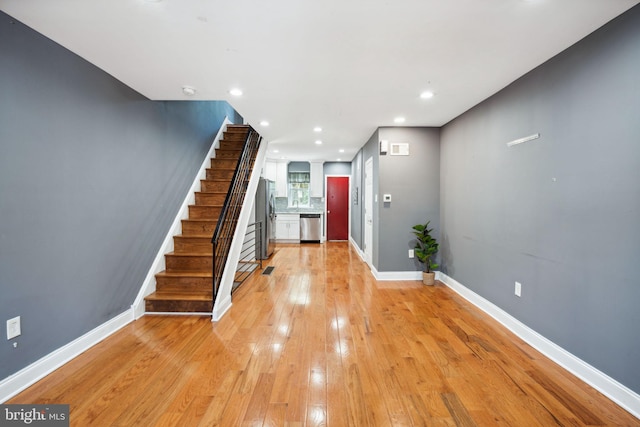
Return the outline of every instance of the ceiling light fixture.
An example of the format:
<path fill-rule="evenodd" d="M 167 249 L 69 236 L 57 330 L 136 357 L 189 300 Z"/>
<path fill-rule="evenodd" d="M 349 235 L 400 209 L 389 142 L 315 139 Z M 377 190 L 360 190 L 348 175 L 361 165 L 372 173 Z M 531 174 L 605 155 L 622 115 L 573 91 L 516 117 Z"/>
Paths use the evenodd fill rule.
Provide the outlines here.
<path fill-rule="evenodd" d="M 322 132 L 322 128 L 318 126 L 313 128 L 314 132 Z"/>
<path fill-rule="evenodd" d="M 265 127 L 269 126 L 269 122 L 265 120 L 264 120 L 260 122 L 260 125 Z"/>
<path fill-rule="evenodd" d="M 346 151 L 343 149 L 339 149 L 340 154 L 341 153 L 344 153 Z"/>
<path fill-rule="evenodd" d="M 433 98 L 435 94 L 431 91 L 425 91 L 421 93 L 420 96 L 421 99 L 428 99 Z"/>
<path fill-rule="evenodd" d="M 183 94 L 187 96 L 194 96 L 196 93 L 196 89 L 190 86 L 183 86 L 182 89 Z"/>
<path fill-rule="evenodd" d="M 321 140 L 317 140 L 316 139 L 315 144 L 320 145 L 322 144 L 322 141 Z"/>
<path fill-rule="evenodd" d="M 237 88 L 233 88 L 229 90 L 229 93 L 233 96 L 241 96 L 243 95 L 243 91 L 241 89 Z"/>
<path fill-rule="evenodd" d="M 394 123 L 400 124 L 405 122 L 405 118 L 403 117 L 397 117 L 394 119 Z"/>

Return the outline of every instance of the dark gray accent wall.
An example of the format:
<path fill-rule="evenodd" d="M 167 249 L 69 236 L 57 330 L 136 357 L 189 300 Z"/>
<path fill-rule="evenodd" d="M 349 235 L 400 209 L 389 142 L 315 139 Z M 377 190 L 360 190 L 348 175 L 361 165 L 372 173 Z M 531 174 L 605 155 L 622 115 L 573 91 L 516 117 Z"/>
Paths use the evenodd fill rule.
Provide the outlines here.
<path fill-rule="evenodd" d="M 635 391 L 640 393 L 640 342 L 636 339 L 640 316 L 640 269 L 640 80 L 640 7 L 637 6 L 444 127 L 441 142 L 441 250 L 443 271 L 563 348 Z M 508 148 L 505 143 L 540 132 L 540 139 Z M 514 281 L 522 282 L 522 298 L 514 296 Z"/>
<path fill-rule="evenodd" d="M 436 128 L 384 127 L 378 130 L 378 138 L 393 143 L 409 143 L 409 156 L 379 155 L 378 183 L 378 242 L 385 242 L 378 245 L 378 261 L 375 267 L 380 272 L 421 270 L 422 266 L 417 260 L 408 258 L 408 250 L 414 248 L 415 240 L 411 230 L 413 225 L 429 221 L 434 230 L 434 237 L 439 238 L 440 182 L 440 130 Z M 389 194 L 393 197 L 391 203 L 384 203 L 383 198 L 384 194 Z"/>
<path fill-rule="evenodd" d="M 440 128 L 389 127 L 382 127 L 377 129 L 352 161 L 352 192 L 357 186 L 359 191 L 357 205 L 352 194 L 351 238 L 364 251 L 365 166 L 368 159 L 373 157 L 373 236 L 372 263 L 378 272 L 419 271 L 423 268 L 417 260 L 408 258 L 408 250 L 414 248 L 415 240 L 411 230 L 413 225 L 430 221 L 434 231 L 434 236 L 439 237 L 440 195 Z M 409 156 L 380 155 L 379 150 L 380 140 L 386 140 L 390 143 L 409 143 Z M 393 200 L 389 203 L 383 202 L 383 194 L 391 194 Z"/>
<path fill-rule="evenodd" d="M 323 173 L 325 176 L 330 175 L 351 175 L 351 162 L 325 162 L 323 165 Z"/>
<path fill-rule="evenodd" d="M 0 323 L 19 314 L 22 322 L 22 335 L 15 340 L 0 339 L 0 379 L 8 376 L 129 309 L 225 115 L 237 123 L 242 120 L 226 102 L 152 102 L 79 57 L 0 12 L 0 211 Z"/>

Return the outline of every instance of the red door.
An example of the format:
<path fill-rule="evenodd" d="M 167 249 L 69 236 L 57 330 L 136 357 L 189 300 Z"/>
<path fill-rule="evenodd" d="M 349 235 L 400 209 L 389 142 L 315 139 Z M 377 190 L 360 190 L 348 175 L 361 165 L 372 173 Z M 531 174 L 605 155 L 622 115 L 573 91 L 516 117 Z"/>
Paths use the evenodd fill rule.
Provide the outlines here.
<path fill-rule="evenodd" d="M 349 220 L 349 177 L 327 177 L 327 240 L 348 240 Z"/>

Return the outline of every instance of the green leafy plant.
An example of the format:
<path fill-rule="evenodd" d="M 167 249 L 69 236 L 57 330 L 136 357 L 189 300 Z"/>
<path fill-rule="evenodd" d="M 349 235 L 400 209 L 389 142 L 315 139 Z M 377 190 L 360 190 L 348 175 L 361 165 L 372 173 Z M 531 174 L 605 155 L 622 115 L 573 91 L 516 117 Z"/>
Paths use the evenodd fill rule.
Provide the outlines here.
<path fill-rule="evenodd" d="M 430 221 L 427 221 L 426 224 L 413 225 L 413 232 L 417 239 L 414 251 L 415 255 L 421 263 L 423 263 L 425 273 L 429 273 L 440 266 L 436 263 L 431 261 L 431 259 L 438 251 L 439 245 L 435 239 L 429 234 L 434 230 L 429 228 Z"/>

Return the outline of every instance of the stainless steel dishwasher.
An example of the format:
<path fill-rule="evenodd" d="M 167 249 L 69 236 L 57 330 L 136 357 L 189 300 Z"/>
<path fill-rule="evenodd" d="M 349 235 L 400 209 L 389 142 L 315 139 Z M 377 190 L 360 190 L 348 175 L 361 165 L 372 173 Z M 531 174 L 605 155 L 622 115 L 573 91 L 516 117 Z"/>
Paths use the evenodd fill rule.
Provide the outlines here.
<path fill-rule="evenodd" d="M 321 227 L 322 227 L 320 214 L 300 214 L 300 243 L 320 243 L 321 233 Z"/>

